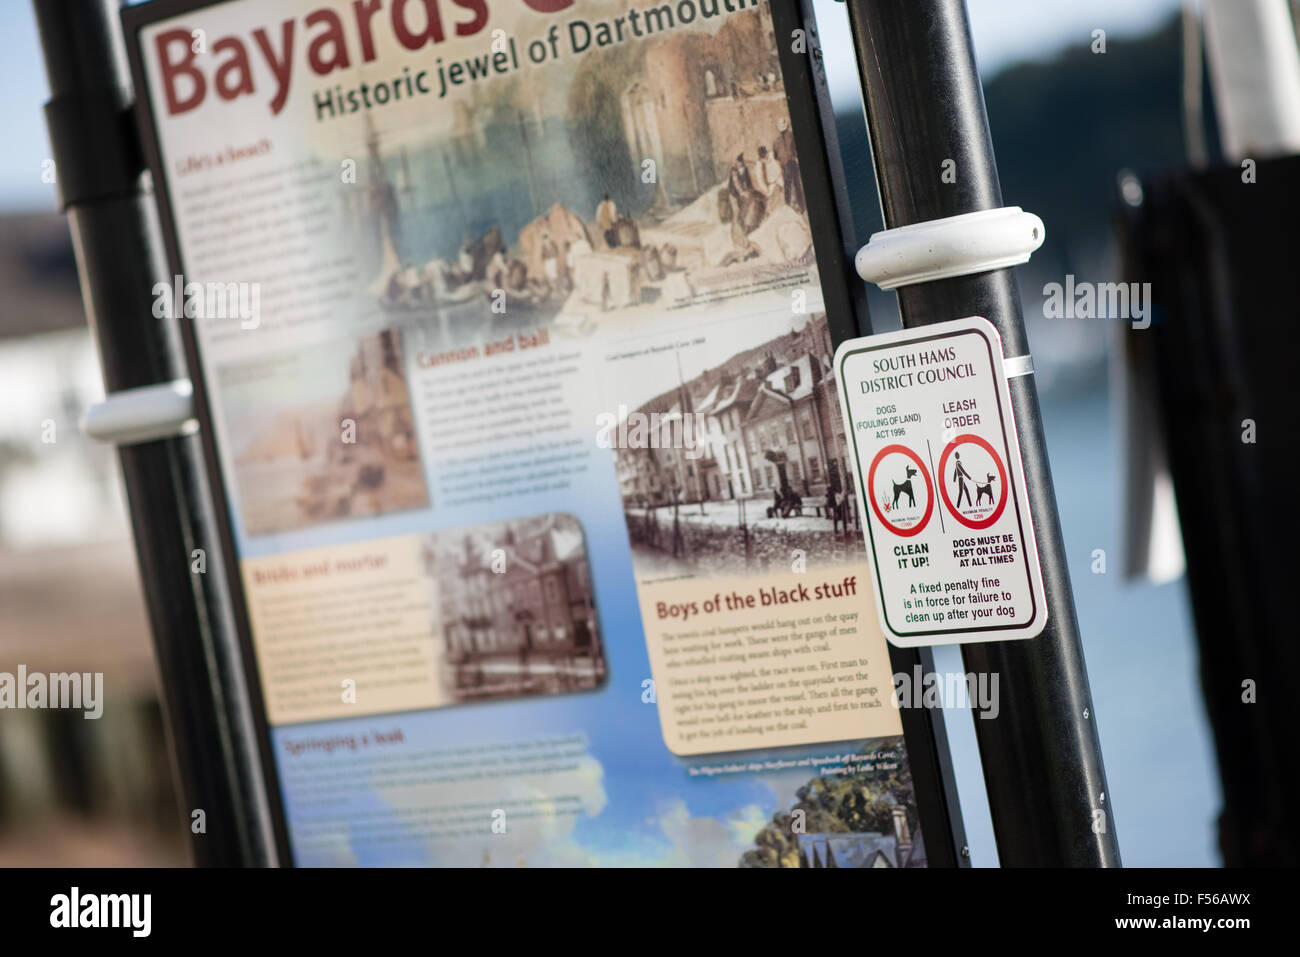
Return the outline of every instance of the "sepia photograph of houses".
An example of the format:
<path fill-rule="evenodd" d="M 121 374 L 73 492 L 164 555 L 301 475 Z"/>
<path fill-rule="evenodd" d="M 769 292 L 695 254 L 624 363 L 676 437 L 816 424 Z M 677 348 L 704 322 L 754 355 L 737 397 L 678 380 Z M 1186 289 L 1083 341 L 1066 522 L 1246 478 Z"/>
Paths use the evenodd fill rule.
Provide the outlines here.
<path fill-rule="evenodd" d="M 642 428 L 619 428 L 610 436 L 635 563 L 640 571 L 686 572 L 752 571 L 791 565 L 793 551 L 800 550 L 809 564 L 837 561 L 863 554 L 849 455 L 831 364 L 833 349 L 824 314 L 809 316 L 784 315 L 719 324 L 689 346 L 649 350 L 617 364 L 617 384 L 608 387 L 605 400 Z M 738 328 L 768 337 L 737 352 Z"/>
<path fill-rule="evenodd" d="M 232 444 L 231 455 L 245 534 L 252 536 L 283 532 L 327 522 L 427 507 L 429 496 L 417 444 L 399 331 L 391 328 L 356 340 L 321 344 L 290 354 L 218 369 L 219 395 Z"/>
<path fill-rule="evenodd" d="M 340 186 L 341 201 L 361 240 L 362 273 L 371 277 L 365 292 L 383 311 L 433 325 L 449 346 L 552 323 L 580 334 L 610 319 L 730 299 L 796 282 L 812 282 L 815 266 L 806 205 L 769 11 L 765 5 L 545 64 L 531 83 L 518 76 L 492 79 L 440 104 L 440 118 L 397 122 L 387 113 L 383 129 L 368 113 L 356 122 L 357 142 L 339 146 L 364 157 L 357 187 Z"/>
<path fill-rule="evenodd" d="M 601 686 L 606 676 L 604 647 L 599 628 L 583 531 L 576 517 L 566 513 L 556 513 L 434 533 L 427 537 L 423 551 L 425 568 L 434 586 L 435 640 L 440 641 L 444 688 L 454 702 L 464 702 L 588 690 Z"/>

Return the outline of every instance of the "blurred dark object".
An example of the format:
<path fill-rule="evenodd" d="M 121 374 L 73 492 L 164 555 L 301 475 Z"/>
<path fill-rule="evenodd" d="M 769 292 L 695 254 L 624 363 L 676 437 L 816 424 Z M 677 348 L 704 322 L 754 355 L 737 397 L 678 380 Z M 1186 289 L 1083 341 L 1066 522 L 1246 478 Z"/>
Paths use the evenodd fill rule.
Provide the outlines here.
<path fill-rule="evenodd" d="M 1296 762 L 1294 707 L 1282 683 L 1300 670 L 1294 611 L 1300 529 L 1294 498 L 1300 439 L 1294 404 L 1300 372 L 1294 327 L 1300 301 L 1300 271 L 1295 267 L 1296 225 L 1300 220 L 1300 157 L 1257 161 L 1251 183 L 1242 167 L 1230 166 L 1147 179 L 1137 205 L 1123 205 L 1119 228 L 1125 281 L 1151 284 L 1153 326 L 1125 333 L 1137 366 L 1153 379 L 1177 499 L 1200 649 L 1202 685 L 1216 743 L 1226 805 L 1219 821 L 1220 848 L 1227 866 L 1294 866 L 1300 863 L 1300 770 Z"/>
<path fill-rule="evenodd" d="M 99 720 L 86 720 L 80 710 L 9 711 L 0 727 L 0 866 L 178 866 L 188 862 L 189 853 L 168 766 L 162 718 L 156 695 L 149 689 L 115 696 Z"/>
<path fill-rule="evenodd" d="M 1049 61 L 1014 64 L 986 81 L 985 90 L 990 128 L 997 151 L 999 173 L 1006 201 L 1037 213 L 1047 225 L 1047 237 L 1030 264 L 1055 280 L 1065 273 L 1084 274 L 1093 260 L 1104 254 L 1109 238 L 1109 204 L 1116 169 L 1126 168 L 1144 173 L 1183 164 L 1185 153 L 1181 122 L 1179 17 L 1171 16 L 1158 31 L 1134 38 L 1113 37 L 1104 55 L 1094 54 L 1086 42 L 1071 46 Z"/>
<path fill-rule="evenodd" d="M 0 338 L 49 332 L 85 325 L 72 243 L 66 219 L 58 214 L 44 212 L 0 217 L 0 329 Z"/>

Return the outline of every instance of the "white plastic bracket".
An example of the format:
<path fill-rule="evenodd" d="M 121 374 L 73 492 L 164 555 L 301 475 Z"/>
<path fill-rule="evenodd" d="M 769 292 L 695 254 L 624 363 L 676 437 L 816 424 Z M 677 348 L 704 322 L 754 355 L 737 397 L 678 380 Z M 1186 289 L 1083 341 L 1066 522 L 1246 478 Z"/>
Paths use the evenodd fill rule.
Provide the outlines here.
<path fill-rule="evenodd" d="M 887 290 L 903 286 L 1000 269 L 1026 262 L 1045 239 L 1045 228 L 1040 218 L 1017 207 L 1004 207 L 919 223 L 875 233 L 856 255 L 855 264 L 860 277 Z"/>
<path fill-rule="evenodd" d="M 1034 371 L 1032 355 L 1026 354 L 1020 356 L 1005 358 L 1003 363 L 1004 375 L 1009 378 L 1032 374 Z"/>
<path fill-rule="evenodd" d="M 113 393 L 86 411 L 80 423 L 84 433 L 98 442 L 117 445 L 127 445 L 160 439 L 193 434 L 198 431 L 199 426 L 194 417 L 191 380 L 181 379 L 171 382 L 135 388 Z"/>

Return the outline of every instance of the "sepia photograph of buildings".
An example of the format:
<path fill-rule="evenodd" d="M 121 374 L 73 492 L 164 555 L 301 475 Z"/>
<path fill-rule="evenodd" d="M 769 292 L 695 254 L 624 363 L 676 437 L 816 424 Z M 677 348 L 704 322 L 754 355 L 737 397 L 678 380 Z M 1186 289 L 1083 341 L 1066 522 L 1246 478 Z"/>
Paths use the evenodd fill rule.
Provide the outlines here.
<path fill-rule="evenodd" d="M 625 515 L 636 561 L 645 570 L 739 571 L 791 565 L 793 550 L 800 550 L 809 562 L 822 562 L 861 552 L 862 544 L 847 444 L 831 364 L 833 352 L 825 315 L 778 317 L 771 322 L 787 330 L 738 352 L 732 331 L 705 336 L 700 344 L 629 359 L 638 371 L 620 377 L 620 397 L 641 385 L 664 390 L 638 402 L 629 396 L 622 409 L 628 419 L 652 423 L 650 431 L 622 428 L 611 433 Z"/>
<path fill-rule="evenodd" d="M 596 689 L 605 681 L 606 667 L 583 532 L 577 518 L 568 514 L 558 513 L 434 533 L 425 540 L 424 563 L 435 587 L 436 640 L 440 641 L 444 686 L 454 700 L 462 702 Z"/>

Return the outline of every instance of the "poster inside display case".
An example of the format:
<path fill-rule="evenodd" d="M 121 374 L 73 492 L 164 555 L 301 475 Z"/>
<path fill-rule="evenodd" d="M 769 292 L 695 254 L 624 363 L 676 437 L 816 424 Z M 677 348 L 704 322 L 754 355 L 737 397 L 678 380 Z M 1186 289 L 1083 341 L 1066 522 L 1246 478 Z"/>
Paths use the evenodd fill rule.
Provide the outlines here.
<path fill-rule="evenodd" d="M 836 344 L 805 189 L 826 179 L 824 152 L 796 139 L 778 34 L 766 1 L 698 0 L 646 5 L 624 0 L 230 0 L 214 3 L 156 1 L 125 15 L 144 126 L 175 279 L 157 288 L 158 313 L 180 318 L 236 571 L 236 597 L 284 851 L 295 865 L 625 865 L 919 867 L 928 864 L 888 647 L 878 625 L 832 361 Z"/>

